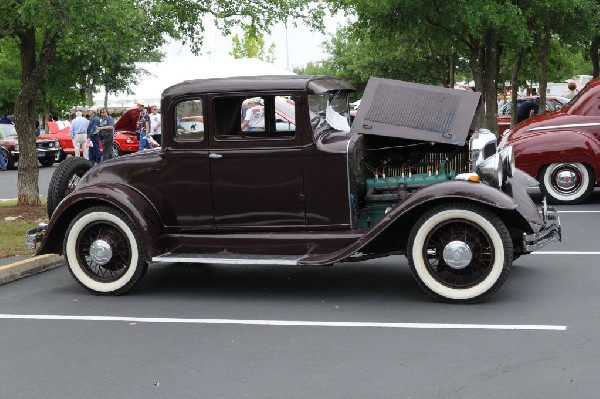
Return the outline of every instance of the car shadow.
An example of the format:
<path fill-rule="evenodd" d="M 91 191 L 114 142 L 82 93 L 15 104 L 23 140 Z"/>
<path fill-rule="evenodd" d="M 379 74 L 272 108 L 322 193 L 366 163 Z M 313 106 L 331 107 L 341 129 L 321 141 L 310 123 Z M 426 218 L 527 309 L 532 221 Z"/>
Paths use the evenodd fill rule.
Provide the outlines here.
<path fill-rule="evenodd" d="M 359 297 L 361 301 L 384 297 L 420 302 L 429 298 L 419 287 L 413 278 L 405 260 L 402 256 L 403 261 L 393 265 L 389 260 L 339 264 L 329 267 L 304 266 L 244 265 L 214 265 L 180 264 L 152 265 L 141 284 L 128 295 L 175 296 L 181 298 L 190 297 L 205 298 L 228 298 L 238 301 L 267 297 L 274 300 L 305 299 L 319 299 L 354 300 Z"/>

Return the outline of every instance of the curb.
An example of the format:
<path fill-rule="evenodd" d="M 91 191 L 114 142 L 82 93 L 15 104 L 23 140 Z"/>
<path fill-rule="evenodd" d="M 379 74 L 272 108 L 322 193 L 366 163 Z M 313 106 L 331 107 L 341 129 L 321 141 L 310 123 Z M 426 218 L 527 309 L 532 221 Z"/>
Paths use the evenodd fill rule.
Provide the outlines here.
<path fill-rule="evenodd" d="M 62 256 L 54 254 L 46 254 L 15 262 L 11 264 L 0 266 L 0 285 L 4 284 L 32 275 L 61 266 L 65 261 Z"/>

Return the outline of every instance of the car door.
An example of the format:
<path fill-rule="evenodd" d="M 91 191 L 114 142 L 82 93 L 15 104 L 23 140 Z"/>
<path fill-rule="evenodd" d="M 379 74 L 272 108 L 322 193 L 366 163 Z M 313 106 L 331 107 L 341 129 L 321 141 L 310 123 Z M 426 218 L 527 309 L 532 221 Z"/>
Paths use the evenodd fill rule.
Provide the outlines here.
<path fill-rule="evenodd" d="M 218 230 L 229 231 L 272 231 L 305 229 L 305 214 L 303 180 L 303 163 L 301 137 L 296 133 L 295 120 L 288 118 L 284 121 L 276 112 L 276 96 L 248 93 L 243 95 L 227 96 L 217 96 L 212 99 L 210 111 L 214 121 L 210 127 L 214 129 L 209 146 L 209 156 L 211 173 L 213 206 L 216 226 Z M 293 96 L 286 96 L 287 104 L 294 104 Z"/>
<path fill-rule="evenodd" d="M 174 132 L 163 136 L 163 148 L 160 152 L 160 160 L 153 168 L 152 173 L 147 176 L 146 187 L 144 191 L 151 201 L 159 210 L 165 226 L 172 231 L 186 230 L 188 232 L 215 230 L 212 202 L 208 153 L 208 139 L 205 135 L 203 119 L 204 112 L 202 99 L 191 98 L 180 101 L 171 109 L 162 114 L 164 131 Z M 154 180 L 161 184 L 153 184 Z"/>

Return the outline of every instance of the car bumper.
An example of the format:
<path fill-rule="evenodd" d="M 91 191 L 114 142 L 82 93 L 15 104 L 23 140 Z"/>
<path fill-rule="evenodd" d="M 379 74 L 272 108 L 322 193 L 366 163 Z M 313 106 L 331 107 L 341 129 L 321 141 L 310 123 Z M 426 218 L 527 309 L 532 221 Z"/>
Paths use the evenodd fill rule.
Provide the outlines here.
<path fill-rule="evenodd" d="M 36 249 L 37 243 L 42 242 L 48 225 L 45 223 L 40 223 L 36 228 L 29 230 L 26 234 L 26 245 L 27 249 Z"/>
<path fill-rule="evenodd" d="M 562 241 L 562 235 L 559 215 L 555 207 L 548 207 L 546 204 L 544 198 L 544 203 L 540 211 L 541 216 L 544 223 L 539 232 L 532 234 L 523 233 L 523 253 L 530 253 L 541 248 L 555 240 Z"/>
<path fill-rule="evenodd" d="M 55 158 L 57 155 L 60 149 L 60 147 L 54 147 L 50 149 L 37 149 L 37 155 L 38 159 Z M 11 154 L 17 161 L 20 157 L 20 152 L 18 151 L 10 151 Z"/>

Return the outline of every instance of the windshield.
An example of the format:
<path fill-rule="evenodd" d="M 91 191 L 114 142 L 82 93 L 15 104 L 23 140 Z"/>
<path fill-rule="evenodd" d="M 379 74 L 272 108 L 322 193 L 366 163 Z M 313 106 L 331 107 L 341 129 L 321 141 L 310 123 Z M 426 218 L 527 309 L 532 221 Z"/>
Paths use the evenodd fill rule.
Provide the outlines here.
<path fill-rule="evenodd" d="M 310 95 L 308 100 L 309 104 L 310 120 L 314 138 L 328 130 L 334 130 L 346 132 L 350 132 L 349 118 L 350 114 L 347 93 L 345 92 L 337 92 L 335 93 L 327 93 L 315 95 Z"/>
<path fill-rule="evenodd" d="M 18 136 L 15 129 L 15 126 L 11 124 L 0 124 L 0 137 Z"/>

